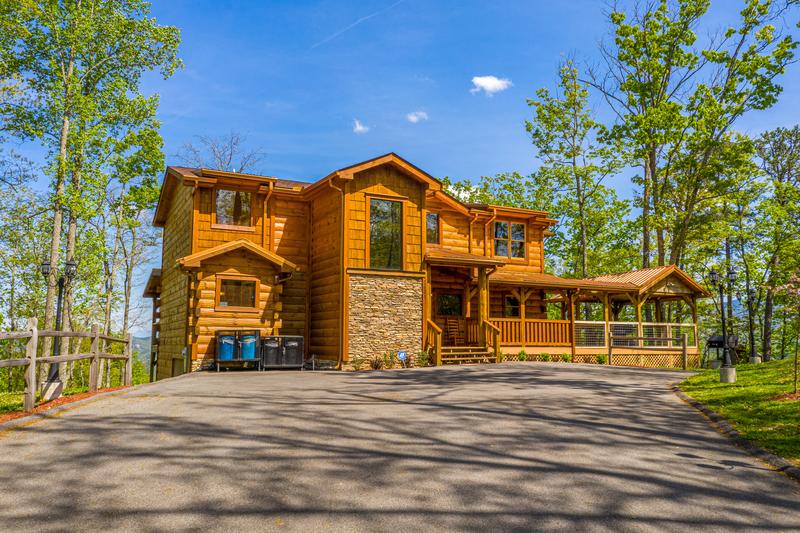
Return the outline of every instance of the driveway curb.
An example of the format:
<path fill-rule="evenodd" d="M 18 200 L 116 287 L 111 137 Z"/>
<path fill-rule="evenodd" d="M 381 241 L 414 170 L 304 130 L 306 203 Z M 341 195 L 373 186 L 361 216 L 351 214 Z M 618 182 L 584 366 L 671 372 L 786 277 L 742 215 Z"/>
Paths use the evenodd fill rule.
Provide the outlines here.
<path fill-rule="evenodd" d="M 698 401 L 692 398 L 682 391 L 677 384 L 673 384 L 671 389 L 679 398 L 693 407 L 701 413 L 715 426 L 738 446 L 757 458 L 765 462 L 794 480 L 800 482 L 800 468 L 789 462 L 785 459 L 770 452 L 754 444 L 750 441 L 744 438 L 725 418 Z"/>

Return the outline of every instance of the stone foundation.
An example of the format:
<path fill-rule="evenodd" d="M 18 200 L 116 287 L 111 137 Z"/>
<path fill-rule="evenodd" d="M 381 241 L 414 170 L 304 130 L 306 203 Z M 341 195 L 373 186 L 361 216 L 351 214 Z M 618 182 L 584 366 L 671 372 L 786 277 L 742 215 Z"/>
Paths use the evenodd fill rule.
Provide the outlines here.
<path fill-rule="evenodd" d="M 411 355 L 422 350 L 423 280 L 416 277 L 361 274 L 350 274 L 349 279 L 349 339 L 348 360 L 352 360 L 354 356 L 367 357 L 388 352 L 406 351 Z"/>

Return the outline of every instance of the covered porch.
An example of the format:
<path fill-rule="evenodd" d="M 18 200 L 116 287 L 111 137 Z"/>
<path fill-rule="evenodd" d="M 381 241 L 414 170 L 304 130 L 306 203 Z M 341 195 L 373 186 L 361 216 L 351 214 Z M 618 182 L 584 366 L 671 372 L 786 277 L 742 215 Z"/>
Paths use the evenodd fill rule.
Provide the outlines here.
<path fill-rule="evenodd" d="M 615 364 L 642 366 L 679 366 L 684 342 L 690 365 L 698 366 L 700 358 L 697 324 L 696 299 L 707 296 L 706 290 L 676 267 L 662 267 L 582 280 L 561 278 L 549 275 L 505 271 L 496 267 L 484 269 L 488 282 L 483 296 L 478 272 L 470 268 L 430 264 L 428 268 L 429 302 L 426 306 L 430 325 L 440 331 L 429 332 L 425 345 L 434 348 L 431 335 L 439 335 L 445 356 L 459 347 L 490 351 L 497 344 L 494 360 L 539 360 L 601 363 L 613 360 Z M 480 315 L 483 307 L 488 314 Z"/>

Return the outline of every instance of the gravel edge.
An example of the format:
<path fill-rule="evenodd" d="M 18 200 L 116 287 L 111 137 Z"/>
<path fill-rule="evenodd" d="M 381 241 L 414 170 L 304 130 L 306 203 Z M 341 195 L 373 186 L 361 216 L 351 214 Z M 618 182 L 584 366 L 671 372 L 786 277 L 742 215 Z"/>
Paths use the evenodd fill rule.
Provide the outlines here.
<path fill-rule="evenodd" d="M 692 398 L 682 391 L 678 385 L 674 384 L 671 389 L 680 399 L 694 408 L 702 414 L 722 433 L 730 439 L 738 446 L 757 458 L 773 467 L 778 471 L 799 482 L 800 482 L 800 468 L 789 462 L 785 459 L 770 452 L 756 445 L 742 436 L 725 418 L 698 401 Z"/>

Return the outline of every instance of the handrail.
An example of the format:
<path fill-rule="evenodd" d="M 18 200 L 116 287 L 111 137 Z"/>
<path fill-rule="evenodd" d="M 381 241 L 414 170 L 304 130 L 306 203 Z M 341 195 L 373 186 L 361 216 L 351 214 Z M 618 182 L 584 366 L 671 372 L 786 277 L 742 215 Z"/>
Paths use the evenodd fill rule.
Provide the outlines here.
<path fill-rule="evenodd" d="M 441 366 L 442 362 L 442 329 L 434 322 L 430 319 L 426 319 L 428 330 L 434 334 L 432 336 L 434 352 L 435 366 Z M 430 345 L 431 336 L 429 333 L 429 343 Z"/>
<path fill-rule="evenodd" d="M 485 329 L 484 335 L 486 338 L 486 331 L 491 332 L 492 341 L 492 345 L 495 353 L 495 363 L 500 363 L 501 359 L 500 342 L 499 343 L 501 329 L 493 324 L 488 320 L 483 320 L 482 325 Z"/>

